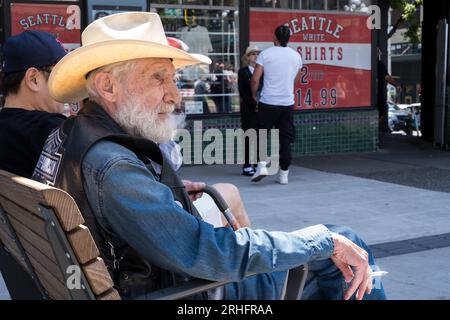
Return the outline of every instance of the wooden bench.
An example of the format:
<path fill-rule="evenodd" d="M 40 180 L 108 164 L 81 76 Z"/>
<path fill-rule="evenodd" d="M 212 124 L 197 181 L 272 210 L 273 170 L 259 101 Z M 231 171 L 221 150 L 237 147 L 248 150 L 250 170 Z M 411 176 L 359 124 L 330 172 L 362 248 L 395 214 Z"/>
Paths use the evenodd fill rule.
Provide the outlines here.
<path fill-rule="evenodd" d="M 4 278 L 12 299 L 102 300 L 117 300 L 121 297 L 113 287 L 113 282 L 103 261 L 99 256 L 99 251 L 93 239 L 75 202 L 70 195 L 61 190 L 0 170 L 0 270 Z M 228 282 L 214 282 L 201 279 L 194 279 L 182 285 L 157 291 L 146 297 L 152 299 L 181 299 L 193 294 L 215 288 Z M 299 299 L 305 284 L 307 269 L 302 266 L 289 271 L 288 280 L 285 285 L 284 299 Z"/>

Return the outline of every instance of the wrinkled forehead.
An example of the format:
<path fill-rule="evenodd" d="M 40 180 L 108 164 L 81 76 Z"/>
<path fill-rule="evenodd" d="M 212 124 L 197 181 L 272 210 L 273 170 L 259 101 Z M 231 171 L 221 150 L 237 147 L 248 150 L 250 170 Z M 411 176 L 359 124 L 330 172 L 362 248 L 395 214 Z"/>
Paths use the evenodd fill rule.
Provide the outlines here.
<path fill-rule="evenodd" d="M 173 64 L 171 59 L 161 58 L 145 58 L 139 60 L 139 66 L 142 71 L 147 72 L 161 72 L 167 74 L 174 74 L 175 72 L 175 68 Z"/>

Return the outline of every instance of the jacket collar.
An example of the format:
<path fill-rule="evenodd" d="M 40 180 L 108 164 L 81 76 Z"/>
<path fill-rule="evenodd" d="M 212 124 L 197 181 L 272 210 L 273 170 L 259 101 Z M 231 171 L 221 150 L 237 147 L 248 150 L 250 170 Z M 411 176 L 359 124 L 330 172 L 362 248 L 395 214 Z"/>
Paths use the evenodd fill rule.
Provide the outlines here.
<path fill-rule="evenodd" d="M 79 114 L 95 119 L 99 126 L 103 126 L 107 128 L 113 132 L 111 133 L 122 134 L 127 134 L 125 130 L 108 114 L 102 106 L 94 102 L 90 101 L 85 103 Z"/>

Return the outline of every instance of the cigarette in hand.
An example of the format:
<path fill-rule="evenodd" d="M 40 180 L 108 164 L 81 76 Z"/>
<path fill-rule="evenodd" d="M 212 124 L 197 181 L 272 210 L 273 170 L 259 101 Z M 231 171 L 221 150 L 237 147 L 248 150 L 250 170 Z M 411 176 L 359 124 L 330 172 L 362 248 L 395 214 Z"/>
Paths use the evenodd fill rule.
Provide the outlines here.
<path fill-rule="evenodd" d="M 386 271 L 371 271 L 370 274 L 372 277 L 381 277 L 386 275 L 389 273 Z"/>

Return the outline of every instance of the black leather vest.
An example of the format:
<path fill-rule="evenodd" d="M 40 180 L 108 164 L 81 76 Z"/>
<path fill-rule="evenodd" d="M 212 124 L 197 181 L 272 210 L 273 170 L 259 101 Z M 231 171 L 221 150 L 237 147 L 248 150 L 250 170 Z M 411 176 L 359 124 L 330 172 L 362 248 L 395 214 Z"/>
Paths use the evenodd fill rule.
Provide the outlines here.
<path fill-rule="evenodd" d="M 141 256 L 131 247 L 111 230 L 102 225 L 91 209 L 84 191 L 81 164 L 87 152 L 93 145 L 101 140 L 108 140 L 120 144 L 133 151 L 147 165 L 149 165 L 149 159 L 163 166 L 159 181 L 171 189 L 176 201 L 180 202 L 185 210 L 196 216 L 200 217 L 185 191 L 184 185 L 161 152 L 157 144 L 149 140 L 133 137 L 125 133 L 120 127 L 100 106 L 93 103 L 87 103 L 77 117 L 72 117 L 65 121 L 57 131 L 49 137 L 44 148 L 44 153 L 60 154 L 56 167 L 58 168 L 53 177 L 48 175 L 44 176 L 39 169 L 41 158 L 39 162 L 33 178 L 39 181 L 44 181 L 66 191 L 74 198 L 97 245 L 117 288 L 123 299 L 130 299 L 140 297 L 144 297 L 146 293 L 178 284 L 189 279 L 188 276 L 173 273 L 155 266 Z M 206 298 L 205 293 L 191 298 Z"/>

